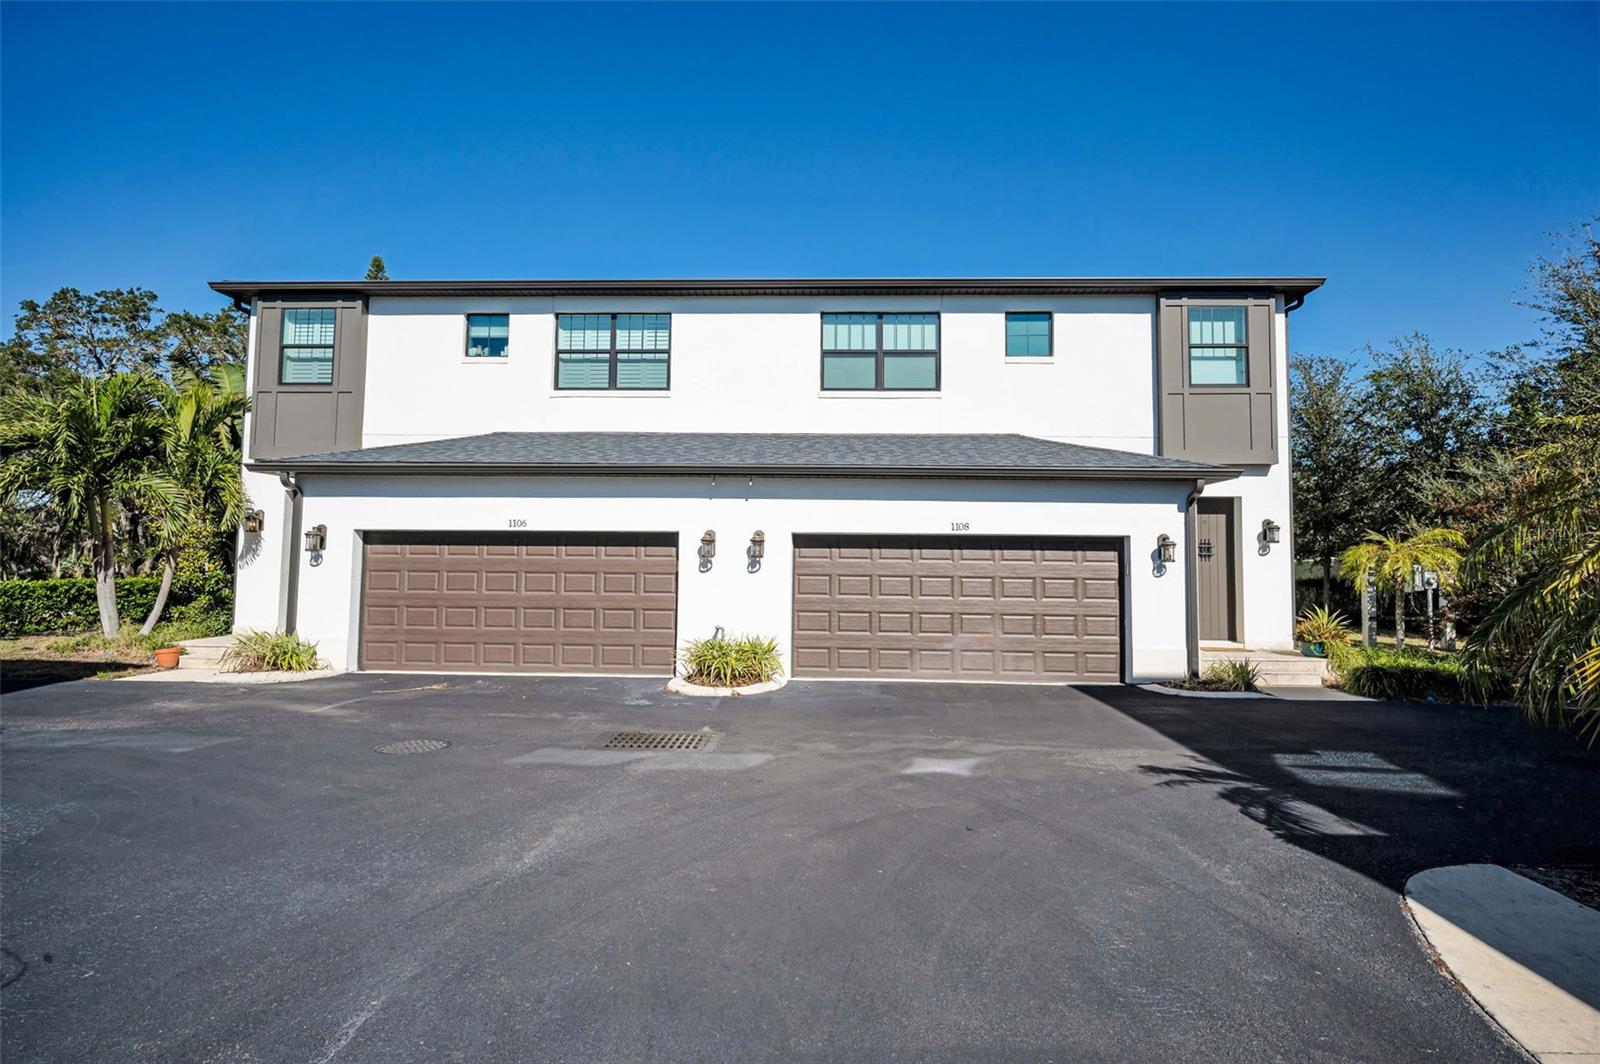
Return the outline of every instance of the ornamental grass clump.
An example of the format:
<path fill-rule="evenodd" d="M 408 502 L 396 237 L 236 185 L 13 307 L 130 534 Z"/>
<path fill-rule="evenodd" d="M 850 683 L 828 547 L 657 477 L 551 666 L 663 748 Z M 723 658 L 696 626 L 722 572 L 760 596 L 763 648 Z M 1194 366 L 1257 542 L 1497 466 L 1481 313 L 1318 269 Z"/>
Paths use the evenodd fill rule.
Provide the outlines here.
<path fill-rule="evenodd" d="M 294 634 L 276 631 L 258 631 L 239 634 L 233 646 L 229 647 L 222 657 L 222 670 L 229 672 L 259 672 L 276 671 L 299 672 L 314 671 L 326 666 L 317 656 L 316 644 L 305 641 Z"/>
<path fill-rule="evenodd" d="M 750 636 L 735 638 L 715 636 L 689 642 L 683 650 L 682 663 L 685 676 L 689 682 L 705 686 L 726 687 L 740 687 L 768 682 L 783 674 L 776 639 Z"/>
<path fill-rule="evenodd" d="M 1199 686 L 1202 690 L 1219 691 L 1248 692 L 1256 691 L 1259 680 L 1259 670 L 1255 664 L 1247 660 L 1226 659 L 1209 664 L 1202 674 Z"/>

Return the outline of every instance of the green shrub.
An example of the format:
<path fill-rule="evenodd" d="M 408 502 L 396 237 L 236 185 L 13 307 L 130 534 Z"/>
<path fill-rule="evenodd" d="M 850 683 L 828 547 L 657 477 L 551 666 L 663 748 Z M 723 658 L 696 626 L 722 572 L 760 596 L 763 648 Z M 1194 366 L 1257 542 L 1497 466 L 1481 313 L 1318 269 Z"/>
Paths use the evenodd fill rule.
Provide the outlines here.
<path fill-rule="evenodd" d="M 776 639 L 748 636 L 735 639 L 713 637 L 689 642 L 684 648 L 682 660 L 686 678 L 691 682 L 708 686 L 729 687 L 744 686 L 767 682 L 783 674 Z"/>
<path fill-rule="evenodd" d="M 304 641 L 294 634 L 275 631 L 257 631 L 239 634 L 234 645 L 228 648 L 222 659 L 222 670 L 232 672 L 289 671 L 295 672 L 312 671 L 327 666 L 318 658 L 315 644 Z"/>
<path fill-rule="evenodd" d="M 99 628 L 99 617 L 93 578 L 69 578 L 57 580 L 0 580 L 0 638 L 86 631 Z M 217 630 L 213 634 L 228 630 L 232 616 L 232 577 L 224 571 L 214 569 L 190 574 L 178 573 L 169 596 L 167 618 Z M 132 625 L 136 631 L 153 605 L 161 582 L 157 576 L 120 577 L 116 583 L 118 609 L 125 626 Z"/>
<path fill-rule="evenodd" d="M 1397 649 L 1388 647 L 1330 646 L 1330 662 L 1344 690 L 1364 697 L 1386 700 L 1434 700 L 1454 702 L 1487 701 L 1505 694 L 1504 678 L 1497 675 L 1475 674 L 1454 654 L 1437 653 L 1418 648 Z"/>

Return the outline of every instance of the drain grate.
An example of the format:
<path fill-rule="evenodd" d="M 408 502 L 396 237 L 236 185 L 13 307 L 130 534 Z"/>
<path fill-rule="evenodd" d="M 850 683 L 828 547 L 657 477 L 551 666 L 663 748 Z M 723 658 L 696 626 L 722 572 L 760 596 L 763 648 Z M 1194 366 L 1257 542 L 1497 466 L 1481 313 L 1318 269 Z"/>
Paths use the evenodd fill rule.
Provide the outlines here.
<path fill-rule="evenodd" d="M 417 754 L 441 750 L 451 745 L 448 741 L 432 739 L 414 739 L 389 743 L 374 747 L 377 753 L 388 755 L 398 755 Z"/>
<path fill-rule="evenodd" d="M 610 734 L 600 746 L 601 749 L 648 750 L 697 750 L 703 747 L 710 736 L 704 732 L 658 732 L 626 731 Z"/>

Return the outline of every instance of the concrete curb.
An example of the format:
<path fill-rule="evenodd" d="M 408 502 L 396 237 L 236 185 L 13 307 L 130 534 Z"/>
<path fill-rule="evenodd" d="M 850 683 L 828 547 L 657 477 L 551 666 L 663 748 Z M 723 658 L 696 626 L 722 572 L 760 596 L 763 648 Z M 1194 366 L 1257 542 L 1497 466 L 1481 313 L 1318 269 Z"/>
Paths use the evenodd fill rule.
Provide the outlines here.
<path fill-rule="evenodd" d="M 1181 690 L 1158 684 L 1138 684 L 1140 689 L 1174 697 L 1209 699 L 1267 699 L 1274 696 L 1258 692 L 1198 691 Z"/>
<path fill-rule="evenodd" d="M 772 692 L 786 685 L 787 678 L 783 677 L 764 683 L 740 687 L 713 687 L 694 684 L 681 677 L 675 676 L 666 685 L 667 690 L 692 697 L 737 697 Z"/>
<path fill-rule="evenodd" d="M 1405 885 L 1404 906 L 1437 962 L 1501 1029 L 1537 1060 L 1567 1064 L 1600 1063 L 1600 912 L 1497 865 L 1476 864 L 1429 869 L 1412 877 Z"/>

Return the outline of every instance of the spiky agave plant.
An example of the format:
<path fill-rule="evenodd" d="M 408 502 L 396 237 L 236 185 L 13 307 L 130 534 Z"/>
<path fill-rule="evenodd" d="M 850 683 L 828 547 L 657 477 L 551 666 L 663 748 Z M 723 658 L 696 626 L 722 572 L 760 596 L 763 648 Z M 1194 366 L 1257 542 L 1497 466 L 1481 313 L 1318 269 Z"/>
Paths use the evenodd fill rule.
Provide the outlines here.
<path fill-rule="evenodd" d="M 324 666 L 317 654 L 316 644 L 303 640 L 293 633 L 277 631 L 256 631 L 241 633 L 223 655 L 222 671 L 239 672 L 282 671 L 297 672 L 313 671 Z"/>

